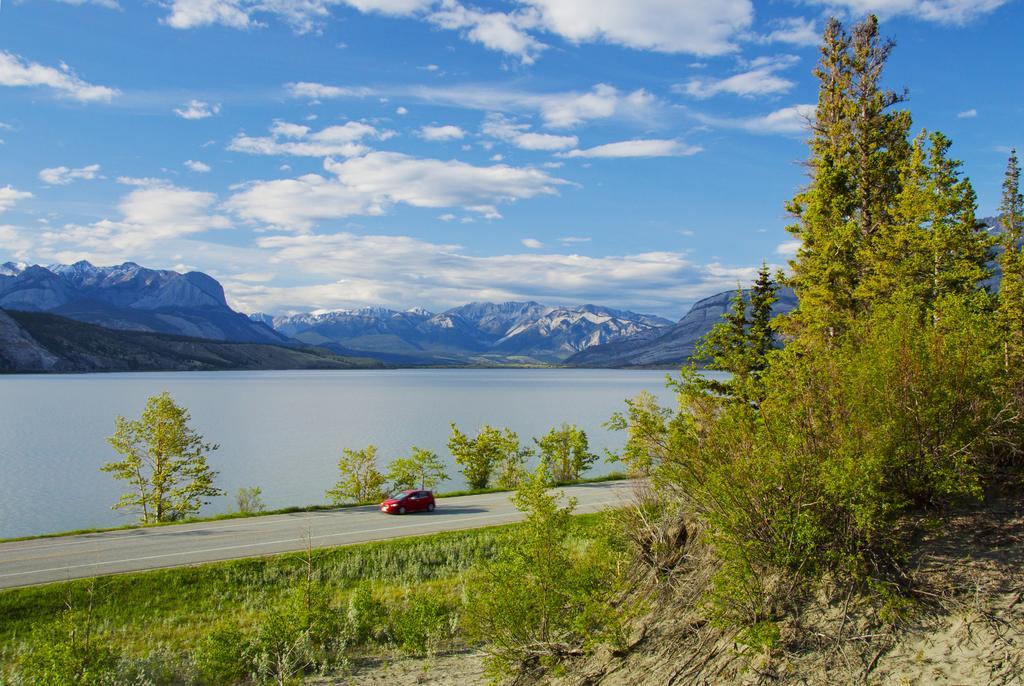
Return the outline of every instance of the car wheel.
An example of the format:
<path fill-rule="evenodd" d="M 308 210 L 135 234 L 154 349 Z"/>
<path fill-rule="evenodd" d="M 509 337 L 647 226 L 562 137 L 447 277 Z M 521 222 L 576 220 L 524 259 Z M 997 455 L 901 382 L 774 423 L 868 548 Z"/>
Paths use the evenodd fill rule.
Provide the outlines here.
<path fill-rule="evenodd" d="M 398 509 L 398 514 L 402 515 L 406 513 L 406 510 L 404 506 Z"/>
<path fill-rule="evenodd" d="M 429 503 L 427 506 L 427 511 L 430 512 L 434 511 L 435 507 L 435 504 L 433 503 Z"/>

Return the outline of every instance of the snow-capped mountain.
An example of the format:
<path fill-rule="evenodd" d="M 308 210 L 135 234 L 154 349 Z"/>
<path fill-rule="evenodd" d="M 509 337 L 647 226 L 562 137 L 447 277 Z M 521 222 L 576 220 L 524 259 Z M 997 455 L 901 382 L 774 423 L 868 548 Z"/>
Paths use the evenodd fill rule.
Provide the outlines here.
<path fill-rule="evenodd" d="M 726 291 L 698 301 L 680 321 L 668 327 L 645 331 L 586 348 L 568 358 L 565 363 L 572 366 L 613 368 L 638 366 L 661 367 L 677 367 L 687 363 L 694 351 L 696 344 L 718 323 L 722 321 L 722 316 L 729 308 L 735 291 Z M 796 295 L 791 289 L 783 288 L 777 294 L 778 299 L 772 309 L 776 315 L 792 311 L 797 305 Z"/>
<path fill-rule="evenodd" d="M 0 265 L 0 309 L 47 312 L 114 329 L 149 331 L 228 341 L 281 343 L 287 340 L 271 328 L 253 321 L 228 307 L 222 286 L 214 278 L 199 272 L 180 273 L 172 271 L 147 269 L 131 262 L 109 267 L 97 267 L 84 260 L 71 265 L 51 265 L 47 267 L 9 263 Z"/>
<path fill-rule="evenodd" d="M 450 309 L 437 314 L 418 308 L 402 311 L 379 308 L 370 308 L 269 318 L 265 315 L 253 315 L 254 319 L 271 324 L 278 332 L 309 344 L 325 346 L 342 352 L 374 355 L 390 361 L 464 363 L 470 361 L 518 361 L 556 362 L 590 346 L 670 325 L 670 321 L 657 317 L 590 305 L 571 307 L 553 307 L 534 302 L 481 303 L 477 302 Z"/>

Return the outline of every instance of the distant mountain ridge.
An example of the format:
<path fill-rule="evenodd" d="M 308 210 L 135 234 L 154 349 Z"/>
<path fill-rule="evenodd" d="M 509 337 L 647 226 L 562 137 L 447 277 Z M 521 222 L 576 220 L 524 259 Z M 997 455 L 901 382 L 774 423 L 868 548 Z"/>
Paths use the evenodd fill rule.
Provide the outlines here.
<path fill-rule="evenodd" d="M 69 265 L 52 265 L 47 267 L 8 262 L 0 266 L 0 308 L 23 311 L 46 312 L 112 329 L 156 332 L 217 340 L 240 342 L 287 343 L 287 339 L 269 328 L 228 307 L 221 283 L 201 272 L 178 273 L 174 271 L 148 269 L 132 262 L 109 267 L 96 267 L 85 260 Z"/>
<path fill-rule="evenodd" d="M 568 366 L 610 368 L 633 367 L 677 367 L 687 363 L 693 354 L 697 344 L 716 324 L 722 321 L 722 315 L 728 310 L 735 291 L 726 291 L 698 301 L 680 321 L 672 326 L 648 332 L 644 334 L 588 348 L 568 358 L 564 363 Z M 795 309 L 798 303 L 795 293 L 788 287 L 779 290 L 773 312 L 777 315 L 784 314 Z"/>
<path fill-rule="evenodd" d="M 435 313 L 419 308 L 401 311 L 378 307 L 273 317 L 263 314 L 252 315 L 254 320 L 270 325 L 279 333 L 311 345 L 317 345 L 348 354 L 364 354 L 395 362 L 460 364 L 475 363 L 557 363 L 582 349 L 672 325 L 671 321 L 660 317 L 594 305 L 570 306 L 550 306 L 528 301 L 497 303 L 476 302 Z"/>
<path fill-rule="evenodd" d="M 379 361 L 338 356 L 322 350 L 305 349 L 260 343 L 243 343 L 192 338 L 162 333 L 116 330 L 77 321 L 49 313 L 0 310 L 0 372 L 76 372 L 319 369 L 380 368 Z"/>

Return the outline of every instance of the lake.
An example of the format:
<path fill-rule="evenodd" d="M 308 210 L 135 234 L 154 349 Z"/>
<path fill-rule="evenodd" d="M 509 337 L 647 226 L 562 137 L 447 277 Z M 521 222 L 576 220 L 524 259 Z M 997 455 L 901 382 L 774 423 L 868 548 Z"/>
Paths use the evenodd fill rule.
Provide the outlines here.
<path fill-rule="evenodd" d="M 520 369 L 408 369 L 404 370 L 213 372 L 0 376 L 0 538 L 131 523 L 134 517 L 109 509 L 125 487 L 98 468 L 116 457 L 106 442 L 117 415 L 138 418 L 148 397 L 166 390 L 192 413 L 192 426 L 210 442 L 221 444 L 208 461 L 220 474 L 216 484 L 231 494 L 242 486 L 259 486 L 268 508 L 324 503 L 324 492 L 337 480 L 337 461 L 343 447 L 358 448 L 375 443 L 382 469 L 389 459 L 407 454 L 412 444 L 435 451 L 449 464 L 450 481 L 439 490 L 452 490 L 465 485 L 446 448 L 450 421 L 469 434 L 486 424 L 514 429 L 525 444 L 562 422 L 576 423 L 588 433 L 593 453 L 621 449 L 625 437 L 600 425 L 624 406 L 623 400 L 646 390 L 671 403 L 671 394 L 664 386 L 666 371 L 640 370 Z M 232 510 L 234 497 L 218 497 L 201 511 L 205 516 Z M 613 469 L 602 460 L 590 473 L 599 474 Z"/>

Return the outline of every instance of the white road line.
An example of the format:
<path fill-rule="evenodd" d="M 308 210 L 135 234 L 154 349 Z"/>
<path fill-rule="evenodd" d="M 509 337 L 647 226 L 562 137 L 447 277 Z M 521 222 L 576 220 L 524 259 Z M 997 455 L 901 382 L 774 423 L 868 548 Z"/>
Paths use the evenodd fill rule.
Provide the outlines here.
<path fill-rule="evenodd" d="M 0 574 L 0 578 L 45 574 L 51 572 L 113 565 L 189 555 L 199 555 L 226 551 L 275 545 L 307 540 L 306 536 L 291 538 L 263 542 L 211 548 L 116 560 L 95 562 L 86 564 L 68 565 L 53 568 L 23 572 Z M 315 540 L 347 536 L 353 536 L 427 526 L 431 523 L 424 522 L 414 524 L 390 526 L 373 529 L 367 529 L 310 536 L 308 540 Z M 511 513 L 504 512 L 463 518 L 452 520 L 440 520 L 446 523 L 455 523 L 481 520 L 507 516 Z M 595 507 L 613 504 L 617 501 L 604 501 L 596 503 L 588 504 L 587 507 Z M 455 529 L 442 529 L 431 533 L 444 533 Z M 432 524 L 439 520 L 432 520 Z"/>

